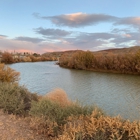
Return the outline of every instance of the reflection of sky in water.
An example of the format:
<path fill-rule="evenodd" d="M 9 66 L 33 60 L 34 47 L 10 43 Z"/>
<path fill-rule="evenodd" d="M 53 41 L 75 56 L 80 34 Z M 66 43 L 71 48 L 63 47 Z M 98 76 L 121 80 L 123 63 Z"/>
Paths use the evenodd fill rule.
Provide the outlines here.
<path fill-rule="evenodd" d="M 10 67 L 14 68 L 15 69 L 21 73 L 21 78 L 20 83 L 21 85 L 25 85 L 30 91 L 39 93 L 40 94 L 44 94 L 49 92 L 55 88 L 61 88 L 65 90 L 70 98 L 74 100 L 78 99 L 81 103 L 86 104 L 93 104 L 93 103 L 102 108 L 108 114 L 112 115 L 116 115 L 120 114 L 123 118 L 136 119 L 140 119 L 140 76 L 134 75 L 114 74 L 93 72 L 89 71 L 73 70 L 61 68 L 59 66 L 55 65 L 54 66 L 54 62 L 38 62 L 36 63 L 19 63 L 10 65 Z"/>

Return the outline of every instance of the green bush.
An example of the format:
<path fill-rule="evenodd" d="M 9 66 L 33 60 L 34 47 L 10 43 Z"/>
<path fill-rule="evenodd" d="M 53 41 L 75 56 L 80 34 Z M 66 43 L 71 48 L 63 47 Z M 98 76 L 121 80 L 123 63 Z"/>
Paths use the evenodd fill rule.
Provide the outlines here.
<path fill-rule="evenodd" d="M 4 83 L 0 82 L 0 109 L 3 109 L 4 112 L 12 113 L 18 115 L 16 114 L 23 115 L 26 113 L 27 113 L 31 106 L 31 100 L 34 99 L 32 100 L 37 100 L 37 96 L 33 94 L 30 93 L 25 87 L 16 85 L 17 84 L 13 84 L 2 82 Z"/>
<path fill-rule="evenodd" d="M 43 116 L 52 121 L 57 123 L 59 125 L 64 124 L 67 122 L 65 121 L 69 116 L 76 115 L 74 116 L 83 115 L 90 115 L 94 109 L 94 107 L 92 106 L 80 106 L 79 104 L 73 103 L 70 105 L 63 107 L 59 104 L 56 102 L 52 101 L 48 99 L 43 99 L 38 102 L 34 101 L 33 101 L 31 106 L 30 113 L 33 116 L 39 116 L 37 117 Z"/>
<path fill-rule="evenodd" d="M 51 100 L 42 100 L 38 102 L 34 101 L 32 103 L 31 110 L 30 108 L 30 113 L 31 115 L 40 117 L 41 116 L 48 117 L 45 119 L 49 119 L 48 118 L 52 121 L 54 122 L 58 122 L 58 124 L 60 120 L 59 120 L 62 116 L 63 112 L 61 107 L 59 106 L 60 105 L 54 102 L 49 101 Z"/>

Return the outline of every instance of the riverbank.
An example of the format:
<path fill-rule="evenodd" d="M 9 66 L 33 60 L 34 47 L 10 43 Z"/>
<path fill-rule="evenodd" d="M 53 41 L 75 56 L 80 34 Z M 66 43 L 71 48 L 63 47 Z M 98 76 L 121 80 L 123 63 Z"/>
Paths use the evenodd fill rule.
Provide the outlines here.
<path fill-rule="evenodd" d="M 20 72 L 20 85 L 25 85 L 31 91 L 43 95 L 49 92 L 57 87 L 59 87 L 65 90 L 68 96 L 72 100 L 78 99 L 83 105 L 87 105 L 95 104 L 102 109 L 109 115 L 115 116 L 119 114 L 125 119 L 136 120 L 140 120 L 140 95 L 138 94 L 140 90 L 139 83 L 140 85 L 140 77 L 136 75 L 117 74 L 97 72 L 88 71 L 82 70 L 68 69 L 62 68 L 54 64 L 56 62 L 39 62 L 35 63 L 20 63 L 9 65 L 12 69 Z"/>
<path fill-rule="evenodd" d="M 114 117 L 106 116 L 102 111 L 102 110 L 94 106 L 84 106 L 76 102 L 73 102 L 69 100 L 66 93 L 61 89 L 57 89 L 43 96 L 39 96 L 36 94 L 31 93 L 24 87 L 13 84 L 4 83 L 0 83 L 0 107 L 4 112 L 9 114 L 3 114 L 1 111 L 0 117 L 1 123 L 0 127 L 2 134 L 3 134 L 1 138 L 2 140 L 10 138 L 9 140 L 22 139 L 26 140 L 30 139 L 49 140 L 66 140 L 78 139 L 82 140 L 89 139 L 109 139 L 113 140 L 116 139 L 125 140 L 129 140 L 133 139 L 138 140 L 140 139 L 140 122 L 136 121 L 131 122 L 128 120 L 122 120 L 120 116 Z"/>
<path fill-rule="evenodd" d="M 86 70 L 104 72 L 114 73 L 131 74 L 140 74 L 140 47 L 134 47 L 130 48 L 110 50 L 106 50 L 97 52 L 83 51 L 78 51 L 70 55 L 69 54 L 65 54 L 60 57 L 59 62 L 59 66 L 72 69 Z"/>
<path fill-rule="evenodd" d="M 112 140 L 116 139 L 125 140 L 132 140 L 130 139 L 139 140 L 140 138 L 140 121 L 131 121 L 123 119 L 119 116 L 115 117 L 107 116 L 102 110 L 95 106 L 91 105 L 83 105 L 77 102 L 70 100 L 67 96 L 66 92 L 61 89 L 56 89 L 51 92 L 44 95 L 40 95 L 30 92 L 26 87 L 18 85 L 18 79 L 19 73 L 6 66 L 1 65 L 0 70 L 0 77 L 4 77 L 0 81 L 0 108 L 2 112 L 0 114 L 1 115 L 0 120 L 0 127 L 2 134 L 0 138 L 3 140 L 6 139 L 12 140 L 19 139 L 23 139 L 27 140 L 36 138 L 40 140 L 68 140 L 77 139 L 82 140 L 91 139 L 97 139 L 101 140 L 108 139 Z"/>
<path fill-rule="evenodd" d="M 123 74 L 136 75 L 140 75 L 140 72 L 125 72 L 124 70 L 124 72 L 112 70 L 106 70 L 100 69 L 96 69 L 88 68 L 90 69 L 87 68 L 85 69 L 76 69 L 78 70 L 84 70 L 94 72 L 100 72 L 98 73 L 102 72 L 100 73 L 106 73 L 119 74 Z M 59 64 L 61 63 L 57 62 L 56 65 L 58 65 L 63 68 L 70 69 L 74 69 L 76 68 L 67 67 L 69 66 L 63 66 Z"/>

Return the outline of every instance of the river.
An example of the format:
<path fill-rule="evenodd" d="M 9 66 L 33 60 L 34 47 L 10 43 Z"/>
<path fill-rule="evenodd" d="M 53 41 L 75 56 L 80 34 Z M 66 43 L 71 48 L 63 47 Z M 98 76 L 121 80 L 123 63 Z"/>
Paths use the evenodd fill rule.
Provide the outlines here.
<path fill-rule="evenodd" d="M 9 65 L 12 68 L 19 72 L 20 72 L 20 82 L 19 80 L 20 85 L 25 85 L 31 92 L 35 92 L 39 94 L 43 95 L 51 91 L 56 88 L 61 88 L 66 91 L 67 94 L 70 99 L 74 100 L 78 99 L 83 105 L 90 104 L 94 104 L 104 110 L 107 115 L 113 116 L 120 115 L 122 118 L 132 120 L 140 120 L 140 76 L 136 75 L 114 74 L 110 73 L 92 72 L 90 71 L 74 70 L 62 68 L 55 64 L 55 62 L 37 62 L 35 63 L 17 63 Z"/>

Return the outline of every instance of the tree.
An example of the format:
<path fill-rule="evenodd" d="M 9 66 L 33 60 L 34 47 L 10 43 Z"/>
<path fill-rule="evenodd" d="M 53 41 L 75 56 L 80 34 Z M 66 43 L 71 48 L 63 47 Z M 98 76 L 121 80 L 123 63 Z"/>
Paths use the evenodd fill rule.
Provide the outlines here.
<path fill-rule="evenodd" d="M 79 51 L 81 52 L 77 52 L 74 54 L 73 55 L 71 59 L 71 64 L 72 62 L 71 66 L 72 64 L 74 68 L 79 69 L 87 69 L 92 68 L 93 60 L 94 60 L 94 56 L 92 52 L 88 51 L 84 52 L 85 51 Z"/>
<path fill-rule="evenodd" d="M 14 60 L 11 54 L 7 52 L 4 52 L 2 55 L 2 62 L 8 64 L 15 62 L 14 61 Z"/>

